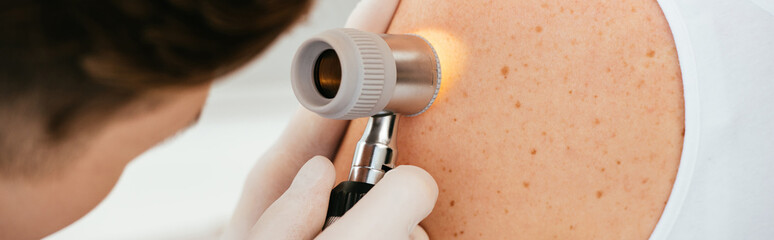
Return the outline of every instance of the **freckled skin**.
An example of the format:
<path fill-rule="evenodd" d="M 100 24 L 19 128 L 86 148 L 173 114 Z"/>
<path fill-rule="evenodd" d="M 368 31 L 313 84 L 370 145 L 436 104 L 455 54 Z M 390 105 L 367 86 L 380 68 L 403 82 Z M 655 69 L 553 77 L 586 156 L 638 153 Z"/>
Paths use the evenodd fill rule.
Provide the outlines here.
<path fill-rule="evenodd" d="M 433 239 L 647 239 L 655 226 L 668 198 L 680 159 L 684 125 L 684 112 L 681 79 L 675 47 L 667 23 L 656 2 L 651 0 L 617 1 L 568 1 L 548 0 L 539 2 L 518 0 L 471 1 L 465 0 L 403 0 L 389 29 L 390 33 L 418 33 L 428 29 L 442 31 L 461 43 L 454 56 L 440 59 L 442 66 L 457 66 L 453 69 L 444 69 L 442 90 L 433 106 L 421 116 L 401 118 L 398 136 L 398 163 L 420 166 L 432 174 L 439 184 L 440 194 L 434 211 L 422 224 Z M 339 181 L 346 179 L 355 145 L 365 127 L 365 119 L 352 121 L 335 161 Z M 439 56 L 452 50 L 439 48 Z"/>

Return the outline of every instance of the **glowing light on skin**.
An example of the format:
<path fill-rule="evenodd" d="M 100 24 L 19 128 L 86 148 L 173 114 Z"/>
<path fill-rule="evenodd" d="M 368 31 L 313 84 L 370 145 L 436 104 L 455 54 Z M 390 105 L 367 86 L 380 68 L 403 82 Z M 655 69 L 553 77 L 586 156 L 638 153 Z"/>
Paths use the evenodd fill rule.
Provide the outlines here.
<path fill-rule="evenodd" d="M 455 81 L 460 78 L 461 75 L 459 71 L 464 64 L 466 56 L 466 49 L 462 43 L 455 36 L 439 30 L 433 29 L 423 29 L 409 32 L 421 36 L 431 43 L 431 44 L 438 55 L 441 67 L 441 84 L 435 105 L 444 100 L 445 92 L 451 87 L 453 87 Z"/>

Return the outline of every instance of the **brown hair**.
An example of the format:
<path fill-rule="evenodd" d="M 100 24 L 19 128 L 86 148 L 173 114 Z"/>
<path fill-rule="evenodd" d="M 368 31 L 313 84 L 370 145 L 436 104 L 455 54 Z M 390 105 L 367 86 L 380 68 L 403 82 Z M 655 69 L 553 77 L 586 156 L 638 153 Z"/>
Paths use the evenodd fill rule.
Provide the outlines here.
<path fill-rule="evenodd" d="M 54 143 L 66 138 L 73 122 L 80 116 L 92 113 L 105 116 L 150 90 L 161 88 L 194 86 L 210 82 L 244 64 L 264 49 L 280 34 L 308 10 L 310 0 L 81 0 L 63 1 L 20 0 L 0 2 L 0 170 L 27 164 L 25 159 L 34 157 L 22 153 L 42 154 L 39 148 L 43 142 Z"/>

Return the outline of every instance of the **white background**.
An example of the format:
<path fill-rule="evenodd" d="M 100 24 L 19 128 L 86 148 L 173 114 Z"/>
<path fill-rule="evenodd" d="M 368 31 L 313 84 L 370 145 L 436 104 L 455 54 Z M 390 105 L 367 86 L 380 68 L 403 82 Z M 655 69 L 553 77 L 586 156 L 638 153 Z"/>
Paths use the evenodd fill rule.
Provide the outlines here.
<path fill-rule="evenodd" d="M 240 195 L 242 185 L 248 171 L 256 164 L 256 160 L 273 142 L 284 128 L 290 116 L 298 106 L 289 83 L 290 66 L 293 55 L 300 43 L 315 34 L 330 28 L 342 27 L 356 0 L 319 0 L 307 19 L 278 39 L 271 48 L 243 69 L 219 82 L 212 90 L 199 124 L 171 140 L 147 152 L 129 164 L 114 190 L 99 206 L 79 221 L 47 238 L 52 240 L 79 239 L 212 239 L 218 236 L 227 222 Z"/>

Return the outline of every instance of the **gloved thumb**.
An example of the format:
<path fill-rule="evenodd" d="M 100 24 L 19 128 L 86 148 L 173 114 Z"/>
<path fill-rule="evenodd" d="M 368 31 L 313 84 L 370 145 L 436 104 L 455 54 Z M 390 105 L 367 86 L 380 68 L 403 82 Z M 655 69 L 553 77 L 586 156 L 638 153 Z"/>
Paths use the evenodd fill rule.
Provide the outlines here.
<path fill-rule="evenodd" d="M 345 27 L 352 28 L 375 33 L 385 33 L 392 19 L 394 13 L 400 0 L 362 0 L 357 5 L 350 15 L 345 24 Z"/>
<path fill-rule="evenodd" d="M 321 156 L 316 156 L 308 161 L 299 171 L 290 186 L 263 214 L 250 231 L 249 239 L 272 239 L 276 240 L 287 239 L 311 239 L 320 232 L 325 218 L 331 189 L 335 179 L 334 168 L 330 160 Z"/>
<path fill-rule="evenodd" d="M 403 165 L 389 171 L 380 182 L 373 187 L 353 208 L 319 235 L 317 239 L 409 239 L 410 235 L 419 222 L 429 215 L 435 204 L 438 194 L 438 188 L 436 183 L 430 175 L 419 167 Z"/>

